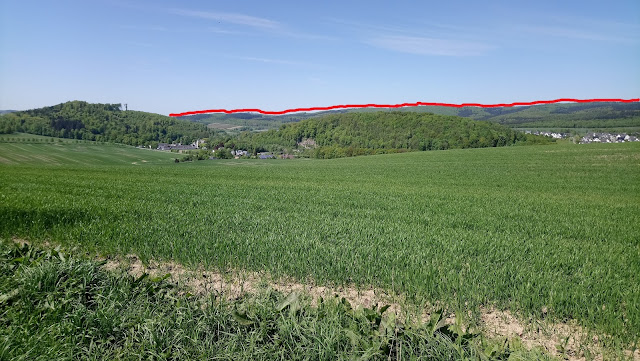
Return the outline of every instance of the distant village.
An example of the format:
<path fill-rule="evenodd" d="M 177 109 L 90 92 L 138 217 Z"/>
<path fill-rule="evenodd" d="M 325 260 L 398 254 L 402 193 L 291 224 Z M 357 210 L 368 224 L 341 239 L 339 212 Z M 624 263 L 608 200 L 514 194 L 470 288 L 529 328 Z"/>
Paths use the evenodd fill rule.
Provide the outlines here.
<path fill-rule="evenodd" d="M 640 141 L 640 138 L 630 135 L 623 133 L 588 133 L 588 134 L 580 138 L 578 142 L 579 144 L 598 143 L 612 143 L 633 142 Z M 563 139 L 570 138 L 573 136 L 571 134 L 567 133 L 547 132 L 543 131 L 525 131 L 525 133 L 530 134 L 546 136 L 551 137 L 555 139 Z"/>
<path fill-rule="evenodd" d="M 163 143 L 159 143 L 156 149 L 163 151 L 174 151 L 179 153 L 183 153 L 183 151 L 187 151 L 203 149 L 207 149 L 206 146 L 202 146 L 207 143 L 204 139 L 200 139 L 190 144 L 186 145 L 179 143 L 175 144 Z M 271 152 L 260 152 L 255 155 L 255 159 L 294 159 L 293 154 L 275 154 Z M 233 158 L 238 159 L 242 157 L 254 157 L 247 150 L 243 150 L 231 150 L 230 153 Z M 208 159 L 218 159 L 215 155 L 217 148 L 212 150 L 213 155 Z"/>
<path fill-rule="evenodd" d="M 611 143 L 634 142 L 640 141 L 640 138 L 624 133 L 589 133 L 581 137 L 577 137 L 567 133 L 540 131 L 525 131 L 525 133 L 550 137 L 556 139 L 566 139 L 573 138 L 575 142 L 580 144 L 599 143 Z M 163 143 L 159 143 L 156 149 L 163 151 L 172 151 L 180 153 L 188 153 L 193 150 L 206 149 L 205 143 L 205 139 L 200 139 L 190 144 L 183 144 L 179 143 L 175 144 Z M 236 159 L 249 157 L 259 159 L 294 159 L 294 154 L 275 154 L 271 152 L 261 152 L 254 155 L 245 150 L 235 150 L 230 150 L 231 156 Z M 297 144 L 306 149 L 312 148 L 316 146 L 315 142 L 311 138 Z M 217 149 L 212 149 L 212 155 L 208 159 L 217 159 L 216 154 Z M 299 152 L 299 149 L 295 149 L 294 152 Z"/>

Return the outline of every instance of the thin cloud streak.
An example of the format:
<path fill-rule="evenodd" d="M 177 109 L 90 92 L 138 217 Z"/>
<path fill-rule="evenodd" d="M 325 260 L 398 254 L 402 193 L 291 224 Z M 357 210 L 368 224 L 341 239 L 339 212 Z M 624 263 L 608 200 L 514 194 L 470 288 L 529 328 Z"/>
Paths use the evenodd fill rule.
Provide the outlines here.
<path fill-rule="evenodd" d="M 293 30 L 278 21 L 237 13 L 215 12 L 181 9 L 169 9 L 171 13 L 183 16 L 199 18 L 249 27 L 257 30 L 261 32 L 266 32 L 276 36 L 313 40 L 334 40 L 334 38 L 324 35 L 311 34 Z M 239 32 L 223 30 L 219 31 L 214 30 L 212 31 L 222 34 L 239 34 Z"/>
<path fill-rule="evenodd" d="M 263 18 L 242 14 L 234 13 L 199 11 L 182 9 L 171 9 L 170 11 L 175 14 L 185 16 L 206 19 L 246 26 L 260 29 L 275 30 L 279 29 L 283 26 L 279 22 Z"/>
<path fill-rule="evenodd" d="M 411 27 L 390 25 L 384 26 L 335 18 L 326 18 L 325 20 L 332 23 L 350 27 L 352 31 L 360 32 L 359 42 L 380 48 L 399 52 L 422 55 L 441 56 L 476 56 L 483 55 L 496 47 L 486 43 L 477 37 L 486 32 L 480 29 L 450 24 L 423 22 L 415 24 Z"/>
<path fill-rule="evenodd" d="M 430 22 L 426 22 L 414 23 L 412 27 L 407 27 L 406 25 L 388 26 L 380 25 L 348 20 L 333 17 L 329 17 L 324 20 L 331 24 L 335 24 L 366 32 L 370 34 L 374 33 L 383 34 L 395 33 L 396 34 L 405 34 L 408 36 L 425 36 L 427 33 L 431 35 L 438 34 L 451 34 L 452 31 L 458 34 L 476 33 L 477 29 L 473 29 L 466 26 L 462 26 Z"/>
<path fill-rule="evenodd" d="M 273 64 L 293 66 L 310 67 L 317 68 L 321 68 L 322 66 L 317 64 L 297 61 L 280 59 L 266 58 L 261 57 L 241 56 L 229 56 L 234 59 L 249 61 L 265 63 L 269 64 Z"/>
<path fill-rule="evenodd" d="M 398 27 L 390 26 L 382 26 L 378 24 L 370 24 L 361 22 L 342 19 L 340 18 L 330 17 L 325 19 L 328 23 L 333 24 L 350 27 L 350 28 L 360 30 L 364 30 L 369 32 L 373 31 L 390 33 L 388 32 L 405 33 L 416 33 L 410 30 Z"/>
<path fill-rule="evenodd" d="M 422 37 L 396 36 L 379 36 L 366 42 L 371 45 L 389 50 L 420 55 L 443 56 L 479 56 L 485 54 L 494 47 L 483 43 L 457 40 Z"/>
<path fill-rule="evenodd" d="M 519 31 L 527 33 L 552 37 L 595 41 L 600 42 L 623 43 L 635 43 L 640 42 L 640 24 L 628 23 L 603 19 L 569 15 L 552 15 L 541 18 L 539 24 L 527 24 L 516 27 Z"/>
<path fill-rule="evenodd" d="M 243 60 L 253 61 L 266 63 L 270 63 L 288 65 L 301 65 L 302 63 L 297 62 L 293 61 L 277 59 L 254 57 L 240 56 L 242 57 L 237 57 L 238 59 Z"/>
<path fill-rule="evenodd" d="M 636 35 L 640 30 L 640 24 L 629 23 L 617 21 L 613 21 L 604 19 L 598 19 L 576 16 L 551 16 L 550 19 L 557 23 L 565 24 L 568 26 L 580 27 L 593 30 L 594 29 L 619 32 L 632 32 Z"/>
<path fill-rule="evenodd" d="M 230 34 L 235 35 L 244 34 L 243 32 L 228 30 L 215 27 L 210 27 L 206 29 L 210 32 L 220 34 Z"/>
<path fill-rule="evenodd" d="M 635 40 L 625 36 L 617 36 L 601 32 L 597 32 L 561 26 L 529 26 L 521 28 L 523 30 L 532 33 L 549 36 L 575 39 L 610 42 L 621 42 L 625 43 L 630 42 L 634 42 Z"/>

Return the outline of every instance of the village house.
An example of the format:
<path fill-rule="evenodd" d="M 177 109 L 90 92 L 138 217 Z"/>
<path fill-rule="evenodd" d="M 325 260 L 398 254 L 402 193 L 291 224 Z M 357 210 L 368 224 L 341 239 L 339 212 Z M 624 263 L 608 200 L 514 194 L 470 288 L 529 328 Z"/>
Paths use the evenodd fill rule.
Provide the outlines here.
<path fill-rule="evenodd" d="M 305 149 L 312 149 L 317 147 L 317 145 L 314 139 L 310 138 L 307 138 L 296 144 L 300 147 L 302 147 Z"/>
<path fill-rule="evenodd" d="M 546 136 L 551 137 L 555 139 L 561 139 L 568 138 L 570 135 L 566 133 L 551 132 L 545 131 L 533 131 L 535 132 L 529 131 L 525 131 L 526 134 L 530 134 Z"/>
<path fill-rule="evenodd" d="M 267 152 L 262 152 L 264 153 L 258 153 L 258 158 L 261 159 L 273 159 L 276 157 L 272 154 Z"/>
<path fill-rule="evenodd" d="M 231 153 L 233 156 L 238 157 L 244 156 L 248 156 L 248 151 L 244 150 L 232 150 Z"/>
<path fill-rule="evenodd" d="M 194 142 L 188 145 L 183 145 L 180 143 L 177 144 L 161 143 L 158 144 L 157 150 L 169 151 L 174 150 L 181 151 L 188 150 L 192 150 L 199 149 L 202 144 L 204 144 L 204 140 L 203 139 L 199 139 Z"/>
<path fill-rule="evenodd" d="M 629 135 L 624 133 L 620 134 L 602 133 L 590 133 L 581 138 L 580 142 L 581 144 L 596 143 L 612 143 L 631 142 L 640 141 L 637 137 Z"/>

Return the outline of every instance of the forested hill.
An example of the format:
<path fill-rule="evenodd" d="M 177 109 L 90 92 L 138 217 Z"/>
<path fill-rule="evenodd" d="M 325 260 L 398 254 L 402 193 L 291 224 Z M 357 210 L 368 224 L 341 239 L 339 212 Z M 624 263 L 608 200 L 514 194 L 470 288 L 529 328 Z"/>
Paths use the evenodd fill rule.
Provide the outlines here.
<path fill-rule="evenodd" d="M 307 145 L 316 143 L 311 155 L 318 158 L 329 158 L 367 154 L 373 154 L 420 150 L 506 146 L 522 142 L 534 143 L 549 142 L 547 138 L 528 135 L 495 123 L 476 121 L 455 116 L 445 116 L 426 113 L 392 111 L 388 112 L 334 114 L 283 125 L 279 129 L 260 133 L 243 133 L 234 140 L 234 146 L 252 151 L 269 150 L 267 151 L 289 150 L 302 147 L 299 143 L 307 139 L 313 139 Z"/>
<path fill-rule="evenodd" d="M 640 127 L 640 103 L 626 103 L 602 102 L 600 103 L 586 103 L 552 104 L 516 107 L 480 108 L 476 107 L 450 108 L 448 111 L 454 110 L 456 115 L 467 117 L 478 120 L 491 121 L 511 127 L 591 128 L 618 127 Z M 447 111 L 441 107 L 424 107 L 423 111 L 428 111 L 436 113 L 440 111 Z"/>
<path fill-rule="evenodd" d="M 640 127 L 640 103 L 598 102 L 600 103 L 564 103 L 528 106 L 487 108 L 475 107 L 465 107 L 459 108 L 440 106 L 424 106 L 399 108 L 398 111 L 406 112 L 429 113 L 444 115 L 459 116 L 476 120 L 490 121 L 515 128 L 601 128 L 624 127 Z M 186 116 L 181 118 L 190 121 L 205 123 L 220 123 L 245 127 L 251 129 L 276 129 L 282 124 L 325 115 L 331 113 L 375 112 L 380 110 L 374 109 L 343 109 L 343 110 L 315 113 L 299 113 L 280 115 L 265 115 L 253 113 L 213 114 L 203 114 L 195 116 Z"/>
<path fill-rule="evenodd" d="M 113 142 L 134 145 L 154 145 L 159 142 L 175 142 L 189 143 L 197 139 L 213 136 L 213 132 L 207 129 L 205 125 L 156 114 L 130 110 L 126 111 L 121 110 L 121 104 L 92 104 L 81 101 L 71 101 L 53 106 L 4 114 L 0 116 L 0 133 L 23 132 L 33 134 L 66 138 Z"/>

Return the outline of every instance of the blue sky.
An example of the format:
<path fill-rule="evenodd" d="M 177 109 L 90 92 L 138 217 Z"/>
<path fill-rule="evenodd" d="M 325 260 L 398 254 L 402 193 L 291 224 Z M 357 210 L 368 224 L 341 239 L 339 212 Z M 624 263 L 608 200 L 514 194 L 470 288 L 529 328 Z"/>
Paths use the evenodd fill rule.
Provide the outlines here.
<path fill-rule="evenodd" d="M 456 103 L 469 102 L 494 103 L 563 98 L 635 98 L 640 96 L 640 1 L 472 1 L 410 2 L 396 1 L 132 1 L 124 0 L 60 1 L 0 0 L 0 109 L 29 109 L 74 100 L 129 104 L 129 109 L 167 113 L 216 108 L 260 108 L 266 110 L 362 103 L 443 102 Z"/>

